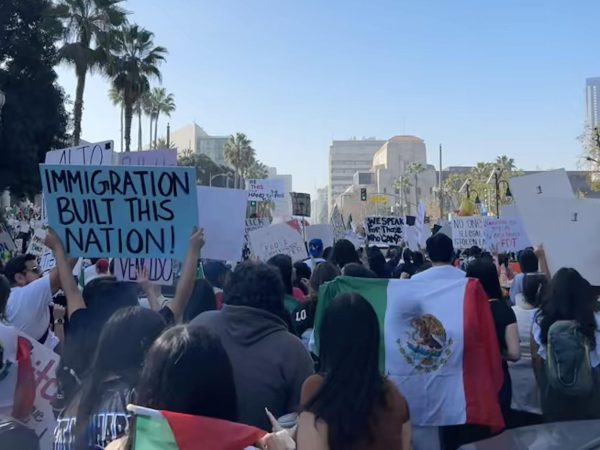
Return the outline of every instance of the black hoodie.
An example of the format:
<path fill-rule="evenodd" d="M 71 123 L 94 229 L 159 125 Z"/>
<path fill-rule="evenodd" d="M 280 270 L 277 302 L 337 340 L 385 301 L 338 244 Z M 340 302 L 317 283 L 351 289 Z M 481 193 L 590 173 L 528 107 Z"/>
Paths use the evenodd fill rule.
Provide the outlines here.
<path fill-rule="evenodd" d="M 222 311 L 211 311 L 203 313 L 193 320 L 190 324 L 204 326 L 220 337 L 221 341 L 229 356 L 233 369 L 238 401 L 239 422 L 258 427 L 269 432 L 271 427 L 265 412 L 266 406 L 276 418 L 298 410 L 301 390 L 304 380 L 313 373 L 313 361 L 300 340 L 288 331 L 282 319 L 262 309 L 243 306 L 224 305 Z"/>

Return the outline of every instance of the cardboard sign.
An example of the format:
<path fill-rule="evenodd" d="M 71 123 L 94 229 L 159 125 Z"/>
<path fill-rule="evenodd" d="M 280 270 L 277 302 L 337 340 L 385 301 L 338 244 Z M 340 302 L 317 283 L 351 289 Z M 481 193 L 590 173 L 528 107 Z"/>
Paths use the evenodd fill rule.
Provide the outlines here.
<path fill-rule="evenodd" d="M 290 193 L 292 201 L 292 213 L 294 216 L 309 217 L 311 216 L 311 199 L 310 194 L 304 193 L 297 193 L 294 192 Z"/>
<path fill-rule="evenodd" d="M 518 208 L 521 209 L 521 202 L 528 200 L 540 198 L 575 198 L 567 173 L 563 168 L 559 170 L 547 171 L 534 174 L 511 178 L 509 181 L 511 192 Z"/>
<path fill-rule="evenodd" d="M 404 223 L 402 217 L 392 216 L 370 216 L 366 218 L 366 226 L 367 240 L 369 244 L 387 246 L 400 244 L 403 238 L 403 229 Z"/>
<path fill-rule="evenodd" d="M 485 244 L 484 235 L 484 218 L 480 216 L 472 216 L 470 217 L 454 217 L 452 220 L 452 233 L 453 245 L 455 249 L 467 249 L 475 246 L 483 248 Z"/>
<path fill-rule="evenodd" d="M 114 260 L 114 275 L 118 281 L 129 281 L 136 282 L 138 268 L 144 268 L 147 274 L 149 282 L 153 284 L 169 286 L 173 284 L 174 278 L 173 261 L 169 259 L 158 259 L 154 258 L 146 259 L 142 258 L 136 259 L 122 259 L 118 258 Z"/>
<path fill-rule="evenodd" d="M 112 166 L 99 167 L 40 165 L 43 190 L 47 203 L 49 223 L 61 239 L 67 253 L 72 256 L 137 258 L 148 257 L 176 259 L 182 261 L 187 253 L 189 237 L 198 223 L 195 178 L 194 169 L 182 167 L 164 168 L 139 168 Z"/>
<path fill-rule="evenodd" d="M 47 235 L 47 231 L 43 229 L 36 229 L 31 239 L 26 253 L 33 255 L 37 257 L 40 257 L 49 250 L 44 243 Z"/>
<path fill-rule="evenodd" d="M 39 439 L 40 449 L 44 450 L 52 448 L 54 433 L 56 426 L 56 422 L 51 403 L 54 399 L 56 395 L 58 385 L 56 377 L 56 371 L 59 363 L 60 357 L 50 349 L 40 344 L 29 336 L 21 334 L 21 336 L 26 337 L 32 346 L 31 360 L 35 374 L 36 394 L 34 404 L 34 411 L 28 418 L 24 420 L 25 425 L 35 431 Z"/>
<path fill-rule="evenodd" d="M 198 227 L 204 228 L 206 242 L 201 254 L 203 259 L 210 259 L 226 261 L 241 261 L 244 243 L 245 225 L 245 218 L 247 206 L 247 191 L 236 189 L 219 188 L 215 187 L 197 186 Z"/>
<path fill-rule="evenodd" d="M 320 239 L 323 243 L 323 248 L 332 247 L 334 244 L 334 229 L 332 225 L 326 224 L 317 224 L 306 227 L 306 242 L 308 243 L 314 239 Z"/>
<path fill-rule="evenodd" d="M 333 209 L 331 217 L 330 222 L 333 227 L 334 233 L 334 237 L 336 241 L 344 238 L 346 232 L 346 228 L 341 214 L 337 205 Z"/>
<path fill-rule="evenodd" d="M 102 166 L 109 166 L 113 165 L 113 150 L 114 146 L 113 141 L 105 141 L 101 142 L 51 151 L 47 152 L 45 156 L 45 164 L 64 165 Z"/>
<path fill-rule="evenodd" d="M 177 149 L 160 149 L 158 150 L 153 150 L 134 152 L 124 152 L 118 154 L 119 165 L 128 166 L 144 166 L 167 167 L 177 166 Z"/>
<path fill-rule="evenodd" d="M 484 223 L 484 231 L 485 247 L 489 250 L 494 250 L 500 253 L 508 253 L 517 252 L 531 246 L 531 244 L 525 232 L 520 219 L 516 218 L 498 218 L 486 217 Z"/>
<path fill-rule="evenodd" d="M 254 230 L 262 228 L 270 225 L 268 218 L 247 218 L 245 221 L 245 225 L 244 246 L 242 254 L 242 258 L 245 260 L 252 257 L 252 253 L 250 248 L 249 239 L 249 233 Z"/>
<path fill-rule="evenodd" d="M 294 262 L 306 259 L 308 257 L 305 245 L 302 236 L 294 229 L 286 223 L 279 224 L 270 226 L 249 232 L 249 240 L 252 252 L 260 260 L 266 262 L 272 257 L 279 254 L 289 255 Z"/>

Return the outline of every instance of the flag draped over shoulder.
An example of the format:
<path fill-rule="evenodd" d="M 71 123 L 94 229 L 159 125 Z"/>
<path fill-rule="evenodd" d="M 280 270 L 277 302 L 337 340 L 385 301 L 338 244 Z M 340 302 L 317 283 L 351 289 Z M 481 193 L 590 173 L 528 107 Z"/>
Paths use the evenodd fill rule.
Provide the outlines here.
<path fill-rule="evenodd" d="M 498 401 L 498 394 L 503 382 L 502 361 L 488 298 L 479 282 L 473 279 L 423 281 L 415 280 L 394 280 L 339 277 L 321 287 L 315 322 L 315 342 L 319 345 L 319 329 L 327 306 L 338 295 L 344 293 L 358 293 L 368 300 L 376 312 L 382 332 L 380 350 L 380 367 L 406 398 L 409 404 L 412 423 L 421 426 L 443 426 L 469 423 L 489 426 L 496 430 L 503 428 L 504 423 Z"/>
<path fill-rule="evenodd" d="M 197 449 L 218 450 L 241 450 L 254 444 L 267 433 L 254 427 L 222 420 L 165 411 L 161 411 L 129 405 L 128 409 L 134 413 L 135 417 L 133 450 L 193 450 Z"/>

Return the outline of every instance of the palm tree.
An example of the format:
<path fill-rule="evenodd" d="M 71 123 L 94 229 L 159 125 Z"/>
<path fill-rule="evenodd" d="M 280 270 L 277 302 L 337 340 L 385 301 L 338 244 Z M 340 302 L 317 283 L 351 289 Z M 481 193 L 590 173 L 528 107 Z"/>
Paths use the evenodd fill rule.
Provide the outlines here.
<path fill-rule="evenodd" d="M 505 155 L 501 155 L 496 158 L 496 160 L 495 165 L 502 170 L 507 173 L 512 173 L 516 168 L 515 162 L 513 158 L 509 158 L 509 157 Z"/>
<path fill-rule="evenodd" d="M 418 175 L 422 173 L 426 170 L 425 166 L 422 163 L 414 162 L 408 166 L 407 172 L 414 176 L 415 201 L 415 208 L 418 208 L 419 197 L 418 194 Z"/>
<path fill-rule="evenodd" d="M 241 187 L 241 180 L 245 170 L 251 165 L 249 155 L 254 156 L 254 150 L 251 146 L 251 142 L 244 133 L 236 133 L 236 135 L 231 135 L 225 145 L 224 150 L 224 154 L 227 161 L 233 166 L 235 175 L 234 187 L 238 188 Z"/>
<path fill-rule="evenodd" d="M 154 147 L 157 148 L 157 137 L 158 121 L 161 113 L 167 114 L 168 118 L 175 109 L 174 95 L 167 92 L 165 88 L 160 88 L 156 87 L 151 90 L 149 96 L 152 107 L 151 124 L 154 118 Z"/>
<path fill-rule="evenodd" d="M 105 71 L 107 65 L 111 35 L 115 28 L 126 23 L 127 12 L 119 5 L 124 0 L 58 0 L 56 12 L 63 21 L 64 27 L 64 44 L 59 50 L 60 59 L 74 65 L 77 81 L 74 108 L 74 129 L 73 133 L 74 145 L 79 145 L 81 134 L 81 126 L 83 110 L 83 98 L 87 73 L 97 69 Z"/>
<path fill-rule="evenodd" d="M 255 160 L 251 166 L 247 168 L 245 176 L 249 179 L 264 179 L 268 177 L 268 170 L 266 165 L 257 160 Z"/>
<path fill-rule="evenodd" d="M 114 106 L 120 106 L 120 140 L 121 142 L 120 151 L 123 152 L 123 143 L 124 121 L 124 105 L 123 98 L 120 92 L 113 87 L 109 88 L 109 97 Z"/>
<path fill-rule="evenodd" d="M 115 33 L 115 49 L 109 69 L 109 74 L 112 79 L 113 86 L 122 93 L 124 101 L 125 117 L 125 151 L 130 151 L 131 131 L 132 118 L 135 105 L 145 93 L 149 91 L 150 78 L 162 79 L 158 65 L 165 60 L 166 49 L 159 46 L 154 46 L 152 33 L 136 25 L 127 25 Z"/>

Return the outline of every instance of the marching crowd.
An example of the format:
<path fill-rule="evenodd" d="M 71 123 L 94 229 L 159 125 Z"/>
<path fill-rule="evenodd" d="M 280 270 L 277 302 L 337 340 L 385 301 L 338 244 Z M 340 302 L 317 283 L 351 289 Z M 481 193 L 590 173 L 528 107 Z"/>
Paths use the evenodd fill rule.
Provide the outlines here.
<path fill-rule="evenodd" d="M 434 448 L 418 440 L 418 426 L 412 426 L 410 409 L 401 389 L 380 372 L 379 359 L 381 327 L 372 305 L 357 292 L 336 296 L 319 321 L 320 345 L 314 343 L 319 288 L 340 276 L 435 281 L 470 277 L 478 280 L 487 295 L 501 356 L 504 381 L 497 397 L 507 428 L 556 421 L 600 418 L 600 310 L 597 291 L 574 269 L 562 268 L 550 277 L 542 248 L 522 250 L 518 255 L 495 255 L 475 247 L 458 253 L 447 236 L 438 232 L 429 238 L 422 252 L 400 247 L 356 249 L 351 241 L 339 240 L 329 249 L 317 238 L 308 244 L 310 259 L 294 263 L 287 255 L 276 255 L 267 262 L 245 261 L 232 269 L 222 262 L 206 261 L 199 267 L 204 238 L 202 229 L 192 234 L 174 294 L 169 299 L 139 271 L 137 284 L 115 281 L 108 259 L 95 260 L 87 270 L 82 290 L 72 272 L 76 261 L 67 256 L 56 233 L 49 231 L 45 244 L 53 251 L 57 266 L 43 277 L 34 255 L 17 255 L 4 265 L 0 279 L 0 327 L 13 327 L 60 354 L 58 393 L 53 403 L 57 420 L 54 450 L 107 449 L 134 449 L 144 430 L 135 428 L 129 405 L 227 421 L 266 431 L 253 441 L 213 449 L 257 447 L 262 449 L 343 450 Z M 428 429 L 439 437 L 440 448 L 451 449 L 492 435 L 492 430 L 476 424 Z M 10 415 L 21 419 L 31 411 L 31 396 L 16 394 Z M 215 436 L 215 442 L 226 442 L 226 436 Z M 198 441 L 196 448 L 211 448 Z"/>

